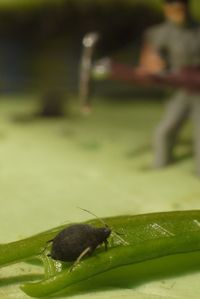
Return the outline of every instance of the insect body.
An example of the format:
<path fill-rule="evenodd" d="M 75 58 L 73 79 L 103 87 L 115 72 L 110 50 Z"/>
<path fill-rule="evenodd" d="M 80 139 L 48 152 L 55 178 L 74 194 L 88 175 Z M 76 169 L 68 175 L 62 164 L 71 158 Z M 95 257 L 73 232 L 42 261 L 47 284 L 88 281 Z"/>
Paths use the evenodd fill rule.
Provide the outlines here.
<path fill-rule="evenodd" d="M 50 255 L 53 259 L 67 262 L 74 261 L 79 261 L 83 256 L 92 254 L 96 248 L 100 245 L 104 243 L 107 249 L 107 240 L 111 233 L 111 229 L 106 226 L 98 228 L 87 224 L 75 224 L 66 228 L 59 233 L 52 241 L 52 246 Z"/>

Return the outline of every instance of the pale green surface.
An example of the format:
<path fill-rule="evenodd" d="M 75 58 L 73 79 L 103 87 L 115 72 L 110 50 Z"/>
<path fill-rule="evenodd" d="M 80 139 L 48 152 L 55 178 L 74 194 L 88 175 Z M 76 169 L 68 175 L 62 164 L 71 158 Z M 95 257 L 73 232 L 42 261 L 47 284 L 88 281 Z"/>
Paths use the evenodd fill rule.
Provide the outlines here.
<path fill-rule="evenodd" d="M 34 104 L 29 98 L 23 97 L 18 101 L 8 98 L 0 99 L 0 179 L 1 185 L 0 190 L 1 202 L 0 217 L 1 231 L 0 242 L 6 242 L 30 235 L 63 223 L 69 221 L 81 221 L 90 217 L 86 214 L 76 209 L 77 205 L 95 212 L 101 216 L 109 216 L 121 214 L 136 214 L 140 213 L 181 209 L 200 209 L 200 181 L 194 174 L 194 159 L 190 157 L 162 171 L 150 171 L 152 157 L 150 145 L 153 129 L 160 117 L 162 110 L 162 104 L 147 102 L 127 102 L 112 104 L 98 99 L 94 113 L 86 118 L 82 117 L 73 109 L 70 117 L 63 120 L 39 120 L 28 123 L 17 123 L 12 121 L 13 114 L 17 112 L 27 113 L 34 110 Z M 200 274 L 189 274 L 183 277 L 174 278 L 148 283 L 134 289 L 109 291 L 85 295 L 84 298 L 149 298 L 200 298 L 200 291 L 199 284 Z M 1 271 L 0 278 L 8 276 L 22 275 L 33 272 L 37 274 L 39 269 L 22 264 L 9 267 Z M 0 288 L 0 298 L 27 298 L 18 288 L 18 284 L 11 284 Z M 190 148 L 190 143 L 186 142 L 191 130 L 188 126 L 183 133 L 184 143 L 177 148 L 178 155 L 187 153 Z"/>

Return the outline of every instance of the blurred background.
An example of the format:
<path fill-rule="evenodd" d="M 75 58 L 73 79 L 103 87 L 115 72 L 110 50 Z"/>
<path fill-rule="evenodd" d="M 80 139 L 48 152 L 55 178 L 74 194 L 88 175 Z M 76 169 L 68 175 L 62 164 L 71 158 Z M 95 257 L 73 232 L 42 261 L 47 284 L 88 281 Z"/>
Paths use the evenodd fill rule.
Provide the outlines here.
<path fill-rule="evenodd" d="M 82 46 L 82 39 L 87 32 L 100 31 L 101 39 L 96 48 L 94 60 L 106 56 L 112 56 L 123 62 L 136 66 L 144 29 L 163 20 L 160 0 L 0 0 L 0 198 L 1 202 L 0 221 L 2 230 L 0 243 L 16 240 L 69 221 L 73 222 L 88 219 L 88 215 L 75 208 L 81 206 L 101 216 L 109 216 L 123 214 L 135 214 L 147 212 L 200 208 L 199 198 L 200 194 L 199 178 L 194 175 L 195 164 L 193 156 L 191 124 L 185 126 L 175 153 L 178 162 L 165 169 L 156 171 L 151 169 L 152 157 L 152 138 L 155 127 L 161 117 L 166 96 L 171 91 L 161 88 L 146 89 L 108 81 L 94 82 L 92 98 L 94 107 L 92 113 L 86 116 L 81 114 L 78 94 L 79 74 Z M 191 4 L 194 17 L 200 20 L 200 4 L 198 0 L 192 0 Z M 17 292 L 15 288 L 11 290 L 8 286 L 3 289 L 8 299 L 10 292 Z"/>
<path fill-rule="evenodd" d="M 68 92 L 72 92 L 76 94 L 79 65 L 82 46 L 81 41 L 85 33 L 92 31 L 99 31 L 101 34 L 101 39 L 96 50 L 95 54 L 97 58 L 106 55 L 123 56 L 130 64 L 137 56 L 137 47 L 141 41 L 143 31 L 150 25 L 160 22 L 163 18 L 161 8 L 162 0 L 155 0 L 147 1 L 143 0 L 93 1 L 86 0 L 82 1 L 60 0 L 51 1 L 40 0 L 30 1 L 16 0 L 2 1 L 0 3 L 0 12 L 1 16 L 0 27 L 1 40 L 0 47 L 0 65 L 1 71 L 0 75 L 2 92 L 17 92 L 34 90 L 38 91 L 40 87 L 53 82 L 54 86 Z M 192 0 L 192 9 L 197 20 L 200 14 L 197 0 Z"/>
<path fill-rule="evenodd" d="M 59 88 L 76 94 L 79 65 L 82 48 L 82 38 L 87 32 L 94 31 L 99 31 L 101 34 L 101 40 L 95 53 L 96 57 L 113 54 L 123 50 L 127 52 L 127 46 L 130 50 L 129 52 L 130 63 L 135 58 L 133 44 L 137 45 L 141 38 L 141 34 L 146 27 L 161 20 L 162 18 L 160 7 L 160 1 L 102 1 L 72 1 L 68 0 L 64 1 L 60 0 L 56 1 L 41 1 L 37 0 L 26 3 L 26 1 L 10 1 L 1 1 L 0 7 L 1 19 L 0 29 L 1 39 L 0 49 L 1 53 L 1 88 L 2 92 L 17 92 L 35 90 L 36 92 L 40 88 L 44 88 L 45 85 L 54 84 L 55 88 Z"/>
<path fill-rule="evenodd" d="M 24 225 L 34 210 L 39 218 L 30 231 L 34 231 L 57 224 L 66 220 L 65 214 L 68 210 L 78 217 L 88 217 L 75 210 L 77 204 L 103 214 L 137 213 L 147 210 L 158 210 L 179 208 L 180 204 L 187 208 L 187 198 L 180 179 L 181 188 L 171 189 L 167 177 L 181 175 L 195 185 L 197 179 L 193 175 L 192 140 L 190 124 L 187 126 L 180 137 L 181 141 L 177 149 L 177 163 L 166 169 L 157 172 L 151 170 L 152 151 L 151 147 L 153 131 L 163 111 L 163 102 L 170 91 L 162 88 L 144 88 L 108 81 L 94 82 L 92 97 L 94 108 L 92 113 L 87 116 L 81 115 L 78 93 L 80 62 L 83 49 L 82 40 L 86 33 L 93 31 L 100 31 L 101 37 L 94 52 L 94 60 L 106 56 L 111 56 L 130 65 L 137 65 L 144 31 L 150 26 L 163 21 L 162 8 L 162 1 L 156 0 L 147 1 L 127 0 L 92 1 L 66 0 L 34 0 L 30 1 L 16 0 L 0 0 L 0 9 L 0 149 L 1 153 L 0 174 L 0 194 L 4 204 L 0 221 L 4 224 L 9 212 L 20 228 L 18 233 L 27 234 L 28 227 Z M 191 1 L 193 15 L 198 20 L 200 16 L 199 1 Z M 17 238 L 17 234 L 10 229 L 6 239 Z M 127 209 L 124 204 L 127 199 L 131 205 L 131 210 Z M 183 191 L 185 199 L 178 201 Z M 190 194 L 191 190 L 186 183 L 185 187 Z M 160 179 L 160 185 L 156 184 L 156 179 Z M 194 192 L 194 208 L 196 197 Z M 170 205 L 168 199 L 174 204 Z M 198 185 L 197 195 L 200 190 Z M 106 207 L 103 203 L 111 207 Z"/>

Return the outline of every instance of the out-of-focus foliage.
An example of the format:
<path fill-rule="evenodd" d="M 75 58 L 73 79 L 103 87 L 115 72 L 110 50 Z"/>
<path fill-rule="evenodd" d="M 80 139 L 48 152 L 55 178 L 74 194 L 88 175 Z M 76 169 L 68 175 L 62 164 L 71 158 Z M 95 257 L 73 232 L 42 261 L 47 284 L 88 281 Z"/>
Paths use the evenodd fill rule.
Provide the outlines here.
<path fill-rule="evenodd" d="M 76 5 L 79 9 L 83 10 L 88 9 L 86 8 L 92 4 L 93 6 L 94 4 L 94 0 L 0 0 L 0 9 L 15 9 L 28 8 L 30 9 L 45 5 L 62 5 L 63 3 L 68 4 L 72 3 Z M 95 2 L 98 6 L 100 5 L 106 8 L 106 7 L 117 4 L 122 3 L 125 5 L 132 7 L 135 5 L 141 5 L 145 4 L 151 6 L 157 10 L 161 10 L 161 5 L 163 1 L 164 0 L 95 0 Z M 191 0 L 191 3 L 192 11 L 195 17 L 200 18 L 200 1 L 198 0 Z"/>
<path fill-rule="evenodd" d="M 58 3 L 64 2 L 61 0 L 0 0 L 0 8 L 3 9 L 21 9 L 22 7 L 27 8 L 31 8 L 46 4 Z"/>
<path fill-rule="evenodd" d="M 72 2 L 81 9 L 85 9 L 92 4 L 94 4 L 93 0 L 42 0 L 0 0 L 0 9 L 15 9 L 28 8 L 32 8 L 37 7 L 43 5 L 50 5 L 54 4 L 57 5 L 61 5 L 64 3 L 68 4 L 68 3 Z M 118 4 L 120 3 L 127 4 L 127 6 L 132 6 L 140 4 L 147 3 L 148 5 L 152 5 L 158 8 L 160 7 L 160 0 L 95 0 L 95 3 L 98 5 L 105 6 L 105 8 L 108 6 Z"/>

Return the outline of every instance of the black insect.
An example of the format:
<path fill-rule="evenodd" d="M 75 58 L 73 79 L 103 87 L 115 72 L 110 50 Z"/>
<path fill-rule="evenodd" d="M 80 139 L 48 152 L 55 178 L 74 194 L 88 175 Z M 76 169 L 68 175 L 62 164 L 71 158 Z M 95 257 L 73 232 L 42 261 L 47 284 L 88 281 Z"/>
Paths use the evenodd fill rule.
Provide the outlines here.
<path fill-rule="evenodd" d="M 115 234 L 122 243 L 126 243 L 124 240 L 111 230 L 108 225 L 107 225 L 99 218 L 94 214 L 88 211 L 83 209 L 85 211 L 91 214 L 99 219 L 99 220 L 104 226 L 99 228 L 86 224 L 75 224 L 68 227 L 62 230 L 52 241 L 48 241 L 52 243 L 51 251 L 49 255 L 52 259 L 67 262 L 71 262 L 75 261 L 75 265 L 85 256 L 90 255 L 94 252 L 96 248 L 104 243 L 105 244 L 105 248 L 107 251 L 108 239 L 111 234 Z"/>
<path fill-rule="evenodd" d="M 92 254 L 96 248 L 100 245 L 104 243 L 107 250 L 107 245 L 108 241 L 107 240 L 111 233 L 111 229 L 108 227 L 103 227 L 97 228 L 93 226 L 85 224 L 75 224 L 68 227 L 60 232 L 52 241 L 52 246 L 50 255 L 53 259 L 68 262 L 73 261 L 80 260 L 83 256 Z"/>

